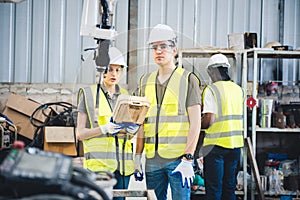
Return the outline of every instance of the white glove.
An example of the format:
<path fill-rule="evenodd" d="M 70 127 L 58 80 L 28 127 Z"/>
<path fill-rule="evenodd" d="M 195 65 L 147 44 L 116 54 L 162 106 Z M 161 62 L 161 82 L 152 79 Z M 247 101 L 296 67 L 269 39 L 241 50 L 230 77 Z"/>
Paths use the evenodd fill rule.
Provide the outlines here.
<path fill-rule="evenodd" d="M 137 154 L 135 155 L 134 164 L 134 176 L 136 181 L 142 181 L 143 179 L 143 173 L 141 161 L 141 154 Z"/>
<path fill-rule="evenodd" d="M 124 126 L 122 126 L 118 124 L 112 123 L 114 122 L 110 122 L 102 126 L 100 126 L 100 128 L 103 134 L 109 133 L 113 135 L 117 133 L 124 128 L 122 127 Z"/>
<path fill-rule="evenodd" d="M 192 164 L 193 163 L 182 159 L 180 164 L 172 171 L 171 175 L 178 173 L 180 173 L 180 174 L 182 178 L 182 187 L 185 187 L 186 184 L 188 189 L 192 184 L 193 182 L 193 180 L 195 176 Z"/>
<path fill-rule="evenodd" d="M 127 133 L 131 134 L 135 134 L 138 130 L 140 126 L 136 124 L 132 123 L 133 124 L 127 125 L 125 129 Z"/>
<path fill-rule="evenodd" d="M 197 161 L 197 164 L 198 168 L 197 169 L 199 174 L 202 175 L 203 175 L 204 166 L 204 162 L 203 157 L 199 157 L 196 161 Z"/>

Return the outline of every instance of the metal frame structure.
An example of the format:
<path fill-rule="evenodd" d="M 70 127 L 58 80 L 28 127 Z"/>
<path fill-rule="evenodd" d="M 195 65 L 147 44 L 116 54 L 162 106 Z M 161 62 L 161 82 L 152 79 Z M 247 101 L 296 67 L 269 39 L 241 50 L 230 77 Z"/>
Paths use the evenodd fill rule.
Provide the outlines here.
<path fill-rule="evenodd" d="M 263 58 L 284 59 L 300 59 L 300 51 L 281 51 L 269 49 L 254 48 L 254 49 L 245 50 L 243 53 L 243 74 L 247 74 L 250 66 L 248 66 L 248 59 L 252 58 L 253 60 L 253 77 L 252 94 L 251 94 L 254 99 L 257 99 L 257 96 L 258 92 L 256 86 L 258 82 L 257 78 L 258 76 L 259 59 Z M 255 105 L 252 110 L 252 124 L 256 125 L 251 127 L 253 150 L 254 156 L 256 155 L 256 136 L 257 132 L 291 132 L 295 133 L 300 132 L 300 128 L 292 128 L 294 129 L 289 128 L 285 129 L 273 128 L 274 127 L 268 128 L 261 128 L 257 126 L 256 127 L 257 115 L 257 105 Z M 253 186 L 252 185 L 251 195 L 251 199 L 255 199 L 255 190 Z M 244 81 L 243 86 L 247 85 L 247 78 L 246 78 L 242 80 Z M 293 192 L 288 192 L 289 195 L 294 195 L 297 193 Z M 265 195 L 269 195 L 268 192 L 265 192 Z M 281 195 L 286 195 L 285 193 L 283 194 L 278 194 Z M 244 114 L 247 116 L 247 113 Z"/>
<path fill-rule="evenodd" d="M 217 49 L 193 48 L 188 49 L 180 49 L 178 53 L 178 66 L 182 68 L 183 62 L 183 58 L 208 58 L 214 54 L 221 53 L 225 55 L 230 58 L 234 58 L 234 64 L 232 73 L 234 81 L 237 81 L 237 75 L 236 64 L 238 60 L 242 63 L 241 74 L 241 85 L 247 92 L 248 73 L 248 69 L 252 67 L 253 71 L 253 81 L 252 92 L 251 94 L 254 99 L 257 99 L 257 89 L 256 87 L 257 83 L 259 59 L 264 58 L 269 58 L 300 59 L 300 51 L 278 51 L 270 49 L 255 48 L 251 49 L 239 50 Z M 256 132 L 291 132 L 300 133 L 300 128 L 289 129 L 267 128 L 261 128 L 254 126 L 251 128 L 252 138 L 253 151 L 254 157 L 256 154 Z M 244 190 L 235 192 L 239 195 L 244 195 L 244 200 L 247 200 L 247 174 L 248 173 L 244 173 Z M 244 112 L 244 127 L 247 127 L 244 130 L 244 137 L 246 140 L 248 130 L 247 119 L 247 109 L 245 103 Z M 247 172 L 247 150 L 245 145 L 243 149 L 243 171 Z M 256 124 L 257 116 L 257 106 L 256 104 L 252 110 L 252 124 Z M 253 178 L 252 180 L 251 195 L 251 199 L 255 199 L 255 195 L 256 193 Z M 248 66 L 248 60 L 253 58 L 253 65 L 254 66 Z M 293 193 L 289 192 L 289 195 L 294 195 Z M 264 195 L 269 195 L 267 191 Z"/>

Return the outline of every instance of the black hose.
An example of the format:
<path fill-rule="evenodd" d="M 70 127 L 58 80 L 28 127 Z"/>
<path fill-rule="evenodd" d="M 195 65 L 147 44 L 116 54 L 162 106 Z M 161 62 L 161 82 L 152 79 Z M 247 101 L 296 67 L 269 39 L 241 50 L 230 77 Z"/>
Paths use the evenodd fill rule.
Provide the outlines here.
<path fill-rule="evenodd" d="M 123 184 L 123 188 L 126 189 L 125 186 L 125 148 L 127 140 L 127 134 L 123 140 L 122 151 L 122 172 L 120 171 L 122 178 Z"/>
<path fill-rule="evenodd" d="M 109 20 L 109 15 L 108 4 L 106 0 L 101 0 L 101 4 L 103 9 L 102 20 L 102 24 L 101 28 L 108 29 L 110 29 L 111 28 Z"/>
<path fill-rule="evenodd" d="M 28 145 L 31 146 L 35 146 L 41 149 L 43 149 L 44 139 L 44 134 L 40 132 L 42 132 L 44 127 L 49 125 L 66 126 L 70 126 L 74 127 L 74 138 L 75 148 L 77 145 L 76 139 L 75 124 L 74 119 L 72 115 L 72 109 L 76 107 L 71 104 L 67 102 L 55 102 L 51 103 L 48 103 L 41 105 L 37 108 L 33 112 L 30 117 L 30 122 L 36 129 L 34 133 L 33 141 Z M 46 119 L 44 123 L 36 123 L 34 117 L 38 111 L 40 111 L 41 110 L 42 115 L 46 117 Z M 51 106 L 59 106 L 63 108 L 63 111 L 53 116 L 52 112 L 53 113 L 57 113 L 56 112 Z M 47 113 L 45 109 L 50 109 L 53 111 L 48 113 Z"/>
<path fill-rule="evenodd" d="M 110 199 L 104 190 L 96 184 L 88 179 L 89 178 L 84 178 L 76 176 L 72 176 L 71 182 L 72 182 L 79 185 L 85 186 L 95 191 L 101 196 L 103 200 L 110 200 Z"/>
<path fill-rule="evenodd" d="M 74 106 L 72 104 L 65 102 L 56 102 L 52 103 L 48 103 L 41 105 L 37 108 L 34 111 L 31 115 L 30 117 L 30 121 L 33 126 L 38 127 L 42 127 L 48 125 L 49 122 L 54 120 L 61 116 L 65 113 L 70 111 Z M 54 110 L 49 106 L 54 106 L 52 105 L 59 106 L 66 108 L 67 109 L 55 116 L 54 117 L 50 115 L 45 113 L 45 110 L 48 108 Z M 34 123 L 34 115 L 40 110 L 42 110 L 42 114 L 47 118 L 47 120 L 46 124 L 38 125 Z"/>

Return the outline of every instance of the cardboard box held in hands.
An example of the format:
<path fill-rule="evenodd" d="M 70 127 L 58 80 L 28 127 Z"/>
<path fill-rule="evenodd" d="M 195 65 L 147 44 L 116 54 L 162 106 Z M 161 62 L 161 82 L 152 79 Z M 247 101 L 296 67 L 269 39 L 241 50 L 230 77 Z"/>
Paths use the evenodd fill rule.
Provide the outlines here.
<path fill-rule="evenodd" d="M 143 124 L 144 121 L 147 113 L 150 106 L 150 102 L 148 98 L 146 97 L 133 96 L 122 94 L 118 97 L 116 105 L 113 112 L 113 118 L 114 122 L 119 123 L 126 123 Z"/>

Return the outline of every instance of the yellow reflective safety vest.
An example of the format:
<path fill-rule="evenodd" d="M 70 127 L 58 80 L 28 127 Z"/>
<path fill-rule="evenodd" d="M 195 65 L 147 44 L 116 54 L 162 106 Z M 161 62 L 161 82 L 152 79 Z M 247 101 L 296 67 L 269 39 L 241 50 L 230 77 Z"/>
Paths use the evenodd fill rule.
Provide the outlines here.
<path fill-rule="evenodd" d="M 243 125 L 243 114 L 245 95 L 244 90 L 238 85 L 231 81 L 219 81 L 207 86 L 203 93 L 203 97 L 208 89 L 212 91 L 212 93 L 215 98 L 217 105 L 217 111 L 215 120 L 213 124 L 207 129 L 205 131 L 206 134 L 204 139 L 203 146 L 213 145 L 217 145 L 226 148 L 238 148 L 244 146 L 243 133 L 244 128 Z M 201 99 L 204 100 L 204 98 Z"/>
<path fill-rule="evenodd" d="M 140 87 L 142 93 L 150 99 L 150 106 L 144 123 L 145 141 L 146 158 L 153 158 L 156 151 L 163 158 L 177 158 L 184 154 L 184 151 L 186 147 L 188 131 L 189 131 L 189 122 L 186 107 L 186 101 L 188 86 L 189 72 L 181 68 L 176 68 L 170 78 L 162 100 L 161 105 L 158 106 L 156 92 L 156 79 L 158 71 L 148 74 L 141 78 Z"/>
<path fill-rule="evenodd" d="M 100 171 L 109 171 L 114 172 L 119 168 L 120 173 L 126 175 L 130 175 L 133 173 L 134 169 L 131 141 L 130 141 L 129 137 L 118 137 L 118 139 L 112 136 L 106 135 L 105 134 L 99 136 L 88 139 L 83 140 L 84 158 L 84 167 L 90 170 L 95 172 Z M 99 87 L 99 99 L 98 124 L 95 124 L 93 119 L 94 115 L 93 115 L 95 106 L 97 89 L 97 85 L 94 85 L 89 88 L 86 88 L 80 91 L 84 96 L 85 107 L 86 107 L 88 118 L 88 126 L 92 128 L 107 124 L 112 116 L 112 109 L 102 89 Z M 93 97 L 93 105 L 89 105 L 88 100 L 88 98 Z M 125 89 L 120 88 L 120 92 L 123 94 L 129 94 Z M 125 162 L 125 166 L 123 170 L 123 158 Z M 117 151 L 117 143 L 118 145 L 118 154 Z"/>

